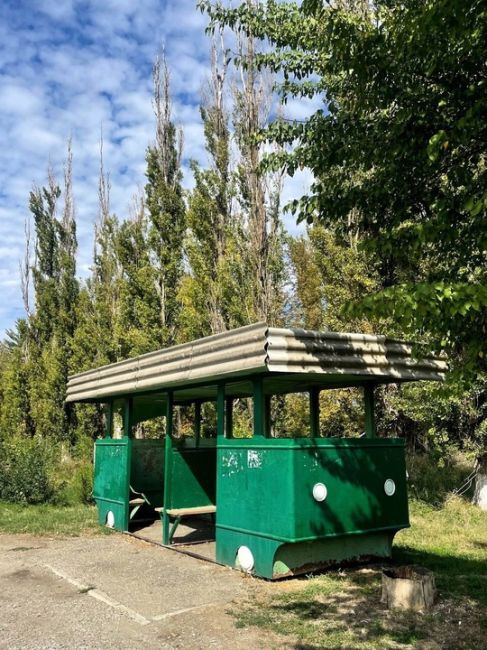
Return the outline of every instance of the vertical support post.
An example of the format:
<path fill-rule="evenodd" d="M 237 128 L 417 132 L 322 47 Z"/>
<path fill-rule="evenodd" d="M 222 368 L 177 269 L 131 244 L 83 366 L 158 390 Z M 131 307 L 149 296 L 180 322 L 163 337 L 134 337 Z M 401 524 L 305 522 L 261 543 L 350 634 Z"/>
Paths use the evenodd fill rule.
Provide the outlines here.
<path fill-rule="evenodd" d="M 129 397 L 124 399 L 124 412 L 123 419 L 124 437 L 132 438 L 133 414 L 133 398 Z"/>
<path fill-rule="evenodd" d="M 171 508 L 172 488 L 172 453 L 173 417 L 173 394 L 171 391 L 167 393 L 166 414 L 165 454 L 164 469 L 164 507 L 162 521 L 163 519 L 163 544 L 168 545 L 170 542 L 170 519 L 167 511 Z"/>
<path fill-rule="evenodd" d="M 374 390 L 375 386 L 372 384 L 366 384 L 364 387 L 364 395 L 365 417 L 365 429 L 366 437 L 371 438 L 376 437 L 377 433 L 376 429 L 375 412 L 374 406 L 375 402 L 374 395 Z"/>
<path fill-rule="evenodd" d="M 225 400 L 225 438 L 233 438 L 233 398 L 227 397 Z"/>
<path fill-rule="evenodd" d="M 111 438 L 113 434 L 113 401 L 109 401 L 105 406 L 105 425 L 104 438 Z"/>
<path fill-rule="evenodd" d="M 195 404 L 195 419 L 194 423 L 195 433 L 195 447 L 199 447 L 200 443 L 201 431 L 201 402 L 198 400 Z"/>
<path fill-rule="evenodd" d="M 271 395 L 264 395 L 264 431 L 266 438 L 271 436 Z"/>
<path fill-rule="evenodd" d="M 319 400 L 320 390 L 316 387 L 312 387 L 309 393 L 310 419 L 310 433 L 312 438 L 319 437 L 320 433 L 320 405 Z"/>
<path fill-rule="evenodd" d="M 217 387 L 217 438 L 221 439 L 225 434 L 225 386 L 223 383 L 219 383 Z"/>
<path fill-rule="evenodd" d="M 252 384 L 253 386 L 253 436 L 266 436 L 266 422 L 269 418 L 266 418 L 266 410 L 265 397 L 263 387 L 263 379 L 260 377 L 253 380 Z"/>
<path fill-rule="evenodd" d="M 125 486 L 125 499 L 124 526 L 123 530 L 127 531 L 129 527 L 129 507 L 130 493 L 131 471 L 132 445 L 133 405 L 133 397 L 128 397 L 124 399 L 123 414 L 123 426 L 124 440 L 126 444 Z"/>

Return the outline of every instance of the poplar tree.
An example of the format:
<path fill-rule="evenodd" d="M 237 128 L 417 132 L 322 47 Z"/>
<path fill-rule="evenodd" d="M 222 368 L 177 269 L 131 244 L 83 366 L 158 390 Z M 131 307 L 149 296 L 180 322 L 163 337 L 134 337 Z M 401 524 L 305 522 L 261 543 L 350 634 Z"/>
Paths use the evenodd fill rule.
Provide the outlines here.
<path fill-rule="evenodd" d="M 190 271 L 184 277 L 179 296 L 182 303 L 181 324 L 181 339 L 185 340 L 223 331 L 246 323 L 245 275 L 243 268 L 245 239 L 239 214 L 234 208 L 233 203 L 235 196 L 235 174 L 231 164 L 231 136 L 228 115 L 225 104 L 226 78 L 229 56 L 221 33 L 219 42 L 213 39 L 211 49 L 211 76 L 204 93 L 202 105 L 200 110 L 204 129 L 206 150 L 209 158 L 209 166 L 206 170 L 193 161 L 191 165 L 196 185 L 190 194 L 187 218 L 188 232 L 185 243 L 185 249 Z"/>
<path fill-rule="evenodd" d="M 248 242 L 246 263 L 250 270 L 250 291 L 252 303 L 252 320 L 265 320 L 277 325 L 282 321 L 284 272 L 283 263 L 283 234 L 280 216 L 282 184 L 284 175 L 280 170 L 275 173 L 264 173 L 261 166 L 263 150 L 256 136 L 265 125 L 269 117 L 272 106 L 272 78 L 259 71 L 256 62 L 256 42 L 251 30 L 237 35 L 240 79 L 234 90 L 234 122 L 235 136 L 239 154 L 238 170 L 239 190 L 239 203 L 246 221 Z M 250 9 L 255 6 L 254 0 L 246 0 Z"/>
<path fill-rule="evenodd" d="M 78 320 L 74 341 L 71 363 L 73 372 L 83 371 L 94 366 L 107 364 L 119 360 L 120 356 L 117 328 L 120 318 L 120 295 L 121 267 L 116 248 L 119 225 L 116 215 L 111 212 L 110 199 L 111 182 L 109 174 L 104 171 L 103 138 L 100 139 L 100 163 L 98 187 L 98 217 L 94 227 L 93 261 L 90 274 L 80 292 L 77 308 Z"/>
<path fill-rule="evenodd" d="M 159 347 L 170 345 L 176 340 L 179 314 L 179 306 L 177 296 L 183 271 L 183 241 L 185 229 L 186 208 L 183 197 L 181 163 L 183 140 L 182 130 L 176 128 L 172 120 L 172 103 L 170 91 L 170 75 L 165 56 L 156 60 L 153 70 L 153 80 L 154 88 L 153 105 L 156 121 L 156 132 L 155 143 L 148 147 L 146 155 L 147 167 L 146 175 L 145 198 L 148 217 L 147 239 L 149 262 L 153 271 L 152 286 L 148 293 L 155 291 L 155 299 L 149 297 L 151 303 L 154 299 L 158 309 L 150 326 L 154 331 L 154 337 Z"/>
<path fill-rule="evenodd" d="M 10 352 L 0 418 L 2 428 L 8 428 L 15 433 L 71 440 L 74 427 L 74 419 L 71 407 L 67 407 L 64 402 L 72 348 L 72 342 L 77 323 L 76 309 L 79 292 L 75 260 L 77 245 L 75 216 L 72 189 L 72 151 L 70 141 L 64 171 L 63 203 L 60 217 L 58 204 L 61 196 L 61 190 L 51 169 L 48 170 L 48 182 L 44 188 L 34 187 L 30 195 L 29 207 L 33 218 L 35 234 L 35 255 L 32 266 L 32 282 L 36 309 L 24 320 L 18 321 L 16 329 L 10 336 Z M 24 302 L 28 305 L 26 298 L 30 274 L 24 267 Z M 30 266 L 28 254 L 25 264 Z M 7 426 L 10 420 L 13 426 Z"/>

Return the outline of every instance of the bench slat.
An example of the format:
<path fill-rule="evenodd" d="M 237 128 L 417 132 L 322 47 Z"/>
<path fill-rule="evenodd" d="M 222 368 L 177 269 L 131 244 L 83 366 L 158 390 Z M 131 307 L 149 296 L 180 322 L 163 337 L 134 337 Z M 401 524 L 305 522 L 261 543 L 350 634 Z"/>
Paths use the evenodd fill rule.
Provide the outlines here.
<path fill-rule="evenodd" d="M 216 513 L 216 506 L 212 505 L 207 506 L 173 509 L 168 509 L 167 513 L 171 516 L 179 517 L 192 515 L 203 514 L 211 514 Z M 164 508 L 158 507 L 153 509 L 160 513 L 164 512 Z"/>

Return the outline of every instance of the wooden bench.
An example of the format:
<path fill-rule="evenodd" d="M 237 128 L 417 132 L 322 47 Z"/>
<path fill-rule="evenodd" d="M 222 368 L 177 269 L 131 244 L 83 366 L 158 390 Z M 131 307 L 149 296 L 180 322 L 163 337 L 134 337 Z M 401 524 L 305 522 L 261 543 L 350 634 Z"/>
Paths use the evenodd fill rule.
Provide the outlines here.
<path fill-rule="evenodd" d="M 194 507 L 174 509 L 168 509 L 167 512 L 169 516 L 180 517 L 192 515 L 207 514 L 212 514 L 216 513 L 216 505 L 207 505 L 209 506 Z M 154 509 L 156 512 L 163 513 L 165 508 L 159 507 Z"/>
<path fill-rule="evenodd" d="M 172 525 L 169 532 L 169 544 L 171 544 L 173 537 L 182 517 L 194 515 L 207 514 L 215 515 L 216 511 L 216 505 L 207 505 L 205 506 L 167 509 L 166 512 L 169 517 L 173 517 L 175 520 Z M 162 519 L 165 511 L 163 507 L 158 507 L 153 509 L 159 513 Z"/>

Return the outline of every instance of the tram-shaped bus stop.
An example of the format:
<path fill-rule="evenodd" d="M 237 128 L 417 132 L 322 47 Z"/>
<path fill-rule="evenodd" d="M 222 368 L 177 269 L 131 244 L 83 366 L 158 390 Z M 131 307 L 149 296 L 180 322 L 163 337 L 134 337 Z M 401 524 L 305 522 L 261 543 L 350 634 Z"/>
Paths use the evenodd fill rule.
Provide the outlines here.
<path fill-rule="evenodd" d="M 201 521 L 207 558 L 271 579 L 305 572 L 342 561 L 390 556 L 394 533 L 409 525 L 403 439 L 377 437 L 374 413 L 374 387 L 383 383 L 444 379 L 446 359 L 435 356 L 415 358 L 410 345 L 380 336 L 274 328 L 259 323 L 74 375 L 69 379 L 67 401 L 101 403 L 106 407 L 106 436 L 95 443 L 94 493 L 100 521 L 122 531 L 141 530 L 140 519 L 161 520 L 160 542 L 170 546 L 187 521 Z M 319 429 L 319 391 L 352 386 L 364 389 L 365 436 L 357 438 L 326 437 Z M 272 437 L 269 422 L 271 397 L 296 392 L 309 393 L 309 437 Z M 232 413 L 236 400 L 246 400 L 252 412 L 250 437 L 234 437 Z M 174 412 L 177 405 L 192 405 L 194 418 L 192 436 L 174 437 Z M 163 439 L 139 439 L 133 436 L 138 424 L 165 414 L 165 435 Z M 216 437 L 206 438 L 201 435 L 201 407 L 204 402 L 216 403 Z M 122 437 L 114 437 L 114 414 L 123 413 Z"/>

